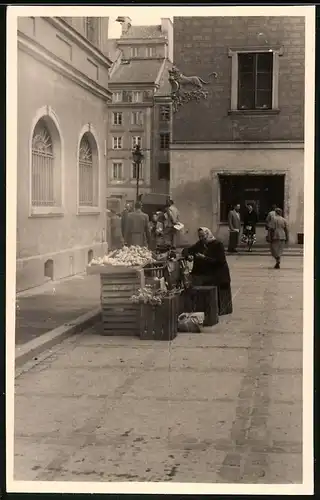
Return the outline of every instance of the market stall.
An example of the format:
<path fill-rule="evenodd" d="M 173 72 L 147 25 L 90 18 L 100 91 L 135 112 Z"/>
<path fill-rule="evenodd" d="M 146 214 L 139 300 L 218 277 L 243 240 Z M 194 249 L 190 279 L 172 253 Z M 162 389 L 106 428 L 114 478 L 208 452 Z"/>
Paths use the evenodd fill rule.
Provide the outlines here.
<path fill-rule="evenodd" d="M 169 259 L 167 255 L 156 255 L 146 248 L 136 247 L 124 247 L 120 250 L 117 250 L 102 258 L 92 260 L 87 269 L 88 274 L 99 274 L 101 285 L 101 306 L 104 335 L 135 335 L 144 338 L 150 337 L 156 340 L 171 340 L 176 336 L 179 310 L 178 298 L 180 294 L 180 290 L 178 286 L 179 278 L 179 265 L 177 260 Z"/>

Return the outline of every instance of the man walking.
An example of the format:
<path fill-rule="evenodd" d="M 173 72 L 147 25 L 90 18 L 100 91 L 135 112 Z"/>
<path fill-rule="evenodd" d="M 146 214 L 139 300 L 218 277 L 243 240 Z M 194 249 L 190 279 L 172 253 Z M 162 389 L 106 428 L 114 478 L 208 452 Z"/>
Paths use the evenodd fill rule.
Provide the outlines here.
<path fill-rule="evenodd" d="M 280 262 L 281 258 L 284 248 L 285 244 L 288 243 L 289 236 L 288 231 L 288 225 L 286 220 L 283 216 L 282 210 L 279 208 L 275 208 L 275 216 L 271 219 L 268 227 L 269 233 L 270 248 L 272 257 L 276 260 L 275 269 L 280 269 Z"/>
<path fill-rule="evenodd" d="M 228 215 L 229 234 L 229 238 L 228 253 L 237 253 L 237 247 L 238 245 L 241 226 L 240 213 L 240 204 L 236 204 L 230 211 Z"/>
<path fill-rule="evenodd" d="M 146 247 L 150 245 L 150 237 L 149 218 L 147 214 L 142 211 L 142 206 L 141 202 L 136 202 L 134 212 L 128 213 L 125 226 L 125 243 L 129 246 L 135 246 Z"/>

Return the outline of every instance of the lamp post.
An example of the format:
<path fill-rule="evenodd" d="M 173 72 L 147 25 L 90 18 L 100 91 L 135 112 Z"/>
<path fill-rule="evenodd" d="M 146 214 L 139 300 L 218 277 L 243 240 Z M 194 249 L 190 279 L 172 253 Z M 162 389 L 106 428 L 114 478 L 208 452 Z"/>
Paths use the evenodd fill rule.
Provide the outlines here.
<path fill-rule="evenodd" d="M 136 145 L 134 148 L 132 153 L 133 161 L 136 167 L 136 201 L 139 201 L 139 191 L 140 171 L 140 167 L 144 156 L 142 152 L 141 151 L 140 145 Z"/>

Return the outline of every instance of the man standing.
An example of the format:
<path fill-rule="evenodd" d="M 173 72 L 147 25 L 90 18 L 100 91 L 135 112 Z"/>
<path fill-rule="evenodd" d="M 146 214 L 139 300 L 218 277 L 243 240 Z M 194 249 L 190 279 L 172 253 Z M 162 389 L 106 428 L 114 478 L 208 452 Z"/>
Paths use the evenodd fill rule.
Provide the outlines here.
<path fill-rule="evenodd" d="M 240 212 L 240 204 L 236 204 L 230 211 L 228 215 L 229 235 L 229 239 L 228 252 L 232 253 L 236 253 L 239 240 L 240 231 L 241 227 Z"/>
<path fill-rule="evenodd" d="M 179 211 L 175 205 L 174 204 L 173 200 L 169 199 L 166 207 L 167 221 L 167 226 L 166 230 L 167 230 L 168 239 L 172 248 L 176 248 L 177 240 L 177 231 L 174 226 L 178 223 L 180 222 L 180 216 Z"/>
<path fill-rule="evenodd" d="M 268 227 L 269 229 L 269 236 L 271 255 L 276 260 L 275 269 L 280 269 L 280 262 L 282 254 L 284 249 L 284 245 L 288 242 L 289 237 L 288 230 L 288 225 L 286 220 L 283 216 L 282 210 L 279 208 L 275 208 L 275 216 L 271 219 Z"/>
<path fill-rule="evenodd" d="M 125 243 L 129 246 L 135 246 L 146 247 L 150 245 L 150 237 L 149 218 L 147 214 L 142 211 L 142 206 L 141 202 L 136 202 L 134 212 L 128 213 L 125 226 Z"/>
<path fill-rule="evenodd" d="M 132 207 L 128 202 L 125 206 L 123 211 L 121 215 L 121 226 L 122 234 L 124 237 L 125 233 L 125 230 L 127 221 L 127 217 L 130 212 L 132 212 Z"/>
<path fill-rule="evenodd" d="M 269 225 L 272 219 L 276 214 L 276 211 L 277 205 L 273 204 L 272 207 L 271 211 L 268 214 L 266 220 L 266 227 L 267 231 L 269 229 Z"/>

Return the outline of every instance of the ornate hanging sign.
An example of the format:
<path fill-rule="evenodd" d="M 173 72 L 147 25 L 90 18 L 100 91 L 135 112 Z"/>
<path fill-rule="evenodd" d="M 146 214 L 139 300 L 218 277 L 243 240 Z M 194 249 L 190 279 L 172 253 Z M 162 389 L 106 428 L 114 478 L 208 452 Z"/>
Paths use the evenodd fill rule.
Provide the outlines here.
<path fill-rule="evenodd" d="M 206 99 L 209 93 L 204 89 L 204 85 L 209 85 L 210 81 L 205 81 L 201 78 L 197 76 L 185 76 L 177 67 L 173 66 L 171 70 L 168 71 L 169 75 L 169 80 L 171 87 L 171 96 L 173 108 L 173 112 L 177 112 L 182 105 L 192 101 L 200 102 L 202 99 Z M 215 71 L 209 75 L 209 79 L 212 75 L 216 79 L 218 75 Z"/>

